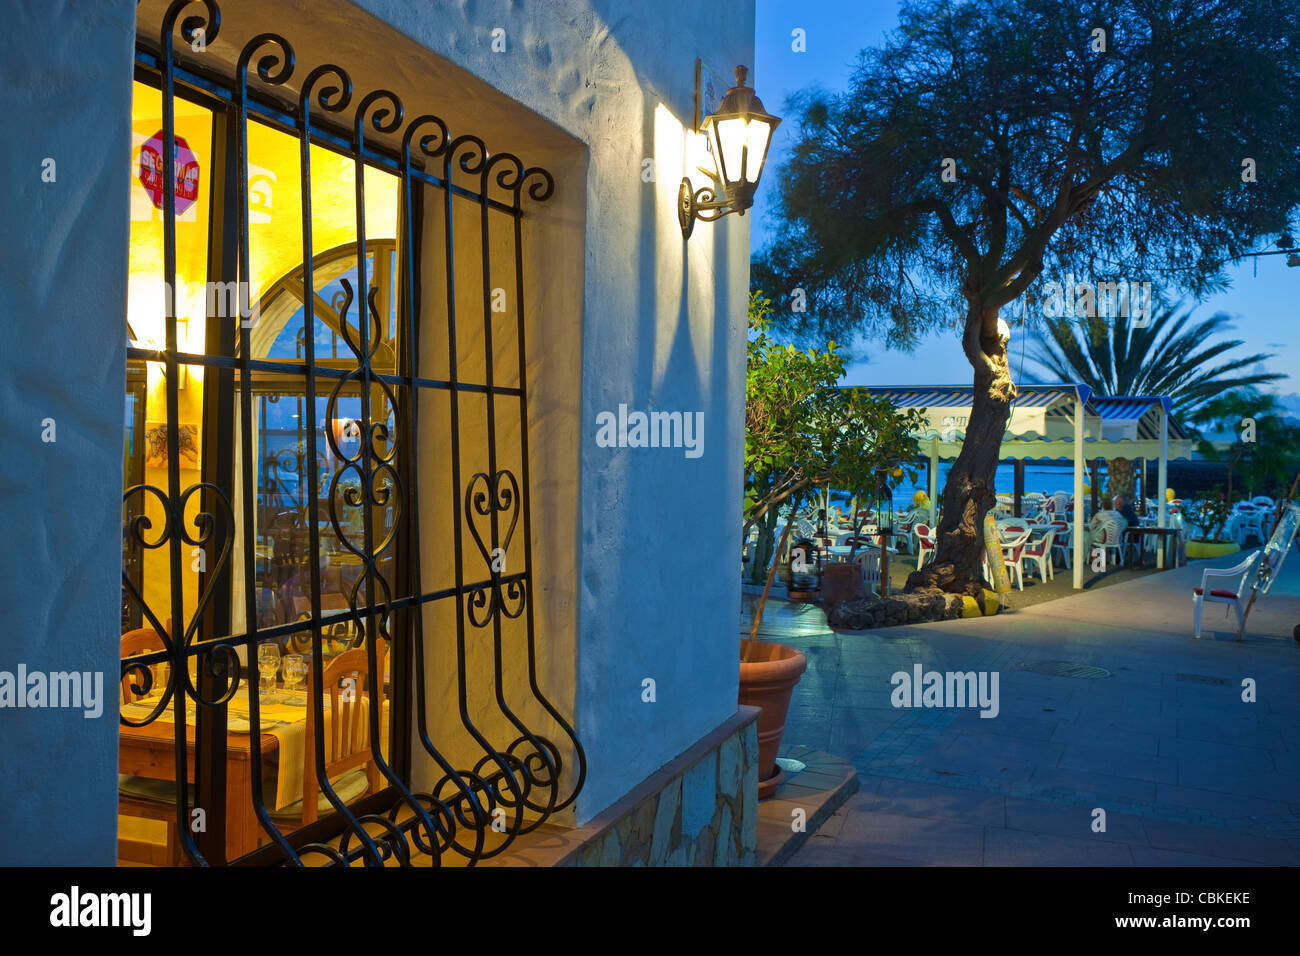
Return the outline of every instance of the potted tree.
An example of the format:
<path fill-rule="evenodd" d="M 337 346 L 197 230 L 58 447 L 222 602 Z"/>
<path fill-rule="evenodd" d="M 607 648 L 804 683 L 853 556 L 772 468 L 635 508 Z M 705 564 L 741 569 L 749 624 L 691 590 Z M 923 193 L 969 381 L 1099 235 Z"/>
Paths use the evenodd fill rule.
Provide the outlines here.
<path fill-rule="evenodd" d="M 1193 538 L 1187 544 L 1186 551 L 1188 559 L 1214 558 L 1239 551 L 1240 547 L 1234 542 L 1227 540 L 1224 531 L 1230 511 L 1229 501 L 1217 484 L 1202 501 L 1197 503 L 1191 515 L 1192 519 L 1203 532 L 1202 536 Z"/>
<path fill-rule="evenodd" d="M 756 291 L 750 297 L 746 403 L 745 494 L 742 541 L 756 523 L 761 528 L 754 564 L 766 553 L 772 555 L 748 639 L 741 642 L 739 702 L 761 707 L 759 727 L 760 797 L 769 795 L 781 780 L 776 761 L 792 691 L 806 668 L 806 658 L 797 648 L 757 639 L 764 608 L 800 505 L 824 485 L 864 494 L 876 486 L 881 469 L 892 470 L 918 454 L 912 434 L 923 422 L 922 412 L 897 413 L 888 400 L 837 385 L 846 363 L 833 341 L 823 350 L 803 351 L 772 341 L 767 333 L 771 303 Z M 772 552 L 770 538 L 779 510 L 787 511 L 779 545 Z M 751 569 L 751 581 L 756 579 L 757 567 Z"/>
<path fill-rule="evenodd" d="M 1278 484 L 1286 479 L 1300 450 L 1300 430 L 1286 421 L 1277 399 L 1252 388 L 1227 391 L 1206 402 L 1191 419 L 1206 430 L 1198 443 L 1198 449 L 1205 458 L 1223 463 L 1227 485 L 1226 492 L 1221 493 L 1217 485 L 1191 516 L 1208 536 L 1194 539 L 1187 544 L 1188 558 L 1214 557 L 1240 550 L 1235 542 L 1227 541 L 1223 529 L 1233 507 L 1235 478 L 1243 474 L 1248 496 L 1255 494 L 1257 488 Z M 1231 436 L 1229 441 L 1213 441 L 1210 436 Z"/>

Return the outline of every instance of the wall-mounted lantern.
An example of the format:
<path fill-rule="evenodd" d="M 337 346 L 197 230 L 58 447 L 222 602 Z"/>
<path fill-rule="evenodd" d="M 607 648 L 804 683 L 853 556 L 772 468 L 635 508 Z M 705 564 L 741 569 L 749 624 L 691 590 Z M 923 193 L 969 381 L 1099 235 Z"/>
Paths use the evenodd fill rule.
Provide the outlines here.
<path fill-rule="evenodd" d="M 725 199 L 717 200 L 715 187 L 706 186 L 694 191 L 689 178 L 684 178 L 679 188 L 678 215 L 684 239 L 690 237 L 696 219 L 712 221 L 732 212 L 743 214 L 753 204 L 753 197 L 762 173 L 773 132 L 780 123 L 780 118 L 768 114 L 753 90 L 745 85 L 748 68 L 742 65 L 735 68 L 736 86 L 727 91 L 716 111 L 704 118 L 699 131 L 707 136 Z"/>

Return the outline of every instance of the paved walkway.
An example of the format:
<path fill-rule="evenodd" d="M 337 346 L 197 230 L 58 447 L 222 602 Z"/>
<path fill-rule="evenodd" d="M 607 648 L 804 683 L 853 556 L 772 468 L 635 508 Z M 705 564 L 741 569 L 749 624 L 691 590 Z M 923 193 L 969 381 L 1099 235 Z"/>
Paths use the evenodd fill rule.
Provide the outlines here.
<path fill-rule="evenodd" d="M 761 635 L 802 648 L 810 666 L 794 695 L 782 752 L 805 745 L 847 757 L 860 772 L 861 790 L 798 852 L 788 865 L 1300 865 L 1300 647 L 1291 634 L 1300 621 L 1300 555 L 1291 553 L 1271 594 L 1255 604 L 1243 643 L 1235 642 L 1220 605 L 1206 606 L 1206 636 L 1198 642 L 1191 636 L 1191 589 L 1206 566 L 1226 567 L 1242 559 L 1232 555 L 988 618 L 835 634 L 818 607 L 769 602 Z M 924 671 L 987 671 L 999 675 L 999 713 L 983 719 L 973 708 L 894 708 L 891 675 L 920 663 Z M 1076 676 L 1059 676 L 1024 668 L 1055 668 L 1054 661 L 1087 666 Z M 1243 703 L 1243 678 L 1255 680 L 1257 700 Z M 1094 832 L 1095 810 L 1105 811 L 1105 832 Z"/>

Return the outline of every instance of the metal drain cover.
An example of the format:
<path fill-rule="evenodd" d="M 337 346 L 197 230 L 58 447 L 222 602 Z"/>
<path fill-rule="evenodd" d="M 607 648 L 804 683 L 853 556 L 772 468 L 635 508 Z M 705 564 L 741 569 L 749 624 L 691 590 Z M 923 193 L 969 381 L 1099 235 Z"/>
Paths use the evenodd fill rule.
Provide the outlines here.
<path fill-rule="evenodd" d="M 1033 662 L 1022 662 L 1017 665 L 1018 669 L 1051 676 L 1057 676 L 1084 679 L 1098 679 L 1112 676 L 1111 672 L 1107 669 L 1095 666 L 1066 661 L 1035 661 Z"/>

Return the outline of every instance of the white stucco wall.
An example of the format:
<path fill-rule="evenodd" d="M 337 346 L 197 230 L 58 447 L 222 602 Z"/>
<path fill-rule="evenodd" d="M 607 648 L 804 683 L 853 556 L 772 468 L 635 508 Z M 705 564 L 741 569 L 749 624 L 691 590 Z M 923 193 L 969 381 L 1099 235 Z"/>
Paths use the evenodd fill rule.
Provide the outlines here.
<path fill-rule="evenodd" d="M 531 316 L 530 373 L 539 413 L 532 418 L 535 508 L 555 507 L 533 520 L 546 563 L 539 591 L 544 688 L 573 720 L 590 762 L 575 818 L 585 822 L 736 711 L 738 598 L 733 557 L 739 553 L 748 218 L 699 225 L 685 244 L 676 223 L 675 193 L 686 162 L 695 58 L 714 64 L 753 63 L 753 0 L 718 0 L 703 21 L 697 5 L 599 0 L 437 3 L 353 0 L 372 20 L 341 2 L 287 0 L 274 6 L 231 0 L 221 5 L 231 33 L 243 10 L 249 28 L 282 30 L 295 40 L 302 74 L 321 61 L 316 49 L 352 69 L 358 96 L 380 84 L 417 93 L 452 126 L 552 169 L 558 184 L 538 279 L 543 314 Z M 18 0 L 0 37 L 0 93 L 16 128 L 27 131 L 0 154 L 6 221 L 25 225 L 5 233 L 0 319 L 9 340 L 0 354 L 0 407 L 15 436 L 15 452 L 2 460 L 9 520 L 1 564 L 8 610 L 0 665 L 117 672 L 124 313 L 126 299 L 130 90 L 135 4 L 129 0 L 65 3 Z M 0 712 L 0 861 L 112 863 L 117 732 L 110 713 L 92 722 L 60 712 Z M 683 449 L 598 448 L 595 418 L 620 407 L 704 414 L 703 455 L 687 459 Z M 39 180 L 44 156 L 58 158 L 58 184 Z M 40 421 L 57 419 L 58 443 L 40 443 Z M 492 29 L 505 30 L 506 51 L 492 51 Z M 656 701 L 642 702 L 645 678 L 656 681 Z M 655 180 L 643 181 L 644 159 L 655 160 Z"/>
<path fill-rule="evenodd" d="M 581 322 L 581 427 L 580 431 L 576 726 L 589 758 L 589 777 L 578 803 L 578 821 L 588 819 L 736 711 L 739 599 L 731 556 L 739 553 L 746 291 L 748 284 L 748 219 L 733 216 L 714 224 L 699 224 L 689 243 L 682 243 L 674 206 L 693 106 L 695 58 L 714 64 L 753 64 L 753 1 L 727 0 L 710 4 L 704 21 L 696 4 L 608 0 L 573 0 L 564 3 L 470 2 L 459 4 L 416 4 L 398 0 L 353 1 L 432 52 L 458 65 L 587 145 L 582 316 L 551 316 L 550 321 Z M 600 448 L 595 442 L 597 414 L 630 409 L 704 412 L 704 454 L 687 460 L 681 449 Z M 642 702 L 643 679 L 656 681 L 656 703 Z M 505 30 L 506 52 L 492 51 L 493 28 Z M 655 182 L 641 181 L 645 158 L 656 159 Z M 490 145 L 491 114 L 474 117 Z"/>
<path fill-rule="evenodd" d="M 0 709 L 0 864 L 114 864 L 116 850 L 117 697 L 125 349 L 123 319 L 126 300 L 130 88 L 135 8 L 131 0 L 89 3 L 7 2 L 0 37 L 0 107 L 11 132 L 0 152 L 0 213 L 6 226 L 0 233 L 0 332 L 0 415 L 8 423 L 9 445 L 0 460 L 4 531 L 0 554 L 0 670 L 13 673 L 20 662 L 30 671 L 89 671 L 103 674 L 103 713 L 93 720 L 73 709 Z M 42 442 L 42 421 L 53 418 L 55 442 Z M 43 161 L 54 159 L 54 182 L 42 181 Z"/>

